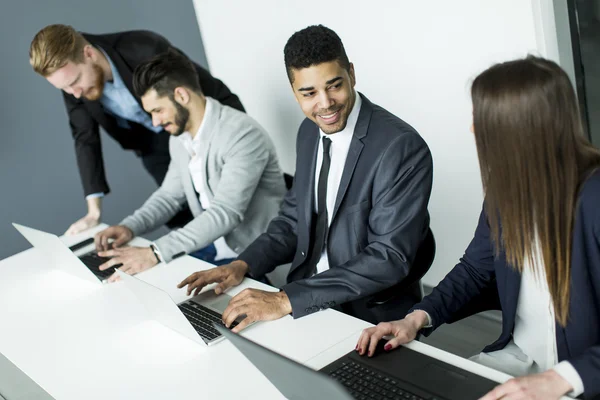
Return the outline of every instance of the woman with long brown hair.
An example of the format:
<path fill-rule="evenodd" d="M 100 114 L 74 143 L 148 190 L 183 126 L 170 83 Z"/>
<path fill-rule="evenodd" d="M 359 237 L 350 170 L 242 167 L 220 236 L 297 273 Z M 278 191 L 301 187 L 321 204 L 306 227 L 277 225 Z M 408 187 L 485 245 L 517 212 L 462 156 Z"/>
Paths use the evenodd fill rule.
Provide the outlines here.
<path fill-rule="evenodd" d="M 485 396 L 484 400 L 503 399 L 557 399 L 564 395 L 578 396 L 583 393 L 588 400 L 600 395 L 600 170 L 600 154 L 585 137 L 574 91 L 566 73 L 552 61 L 531 57 L 495 65 L 480 74 L 473 83 L 471 91 L 473 106 L 473 128 L 478 154 L 485 197 L 484 205 L 474 237 L 461 260 L 432 292 L 411 310 L 404 319 L 380 324 L 363 332 L 356 347 L 360 354 L 372 355 L 378 341 L 385 335 L 395 336 L 384 346 L 387 351 L 414 339 L 419 332 L 427 335 L 443 323 L 454 320 L 481 299 L 497 296 L 503 316 L 501 337 L 472 360 L 518 377 L 502 384 Z"/>

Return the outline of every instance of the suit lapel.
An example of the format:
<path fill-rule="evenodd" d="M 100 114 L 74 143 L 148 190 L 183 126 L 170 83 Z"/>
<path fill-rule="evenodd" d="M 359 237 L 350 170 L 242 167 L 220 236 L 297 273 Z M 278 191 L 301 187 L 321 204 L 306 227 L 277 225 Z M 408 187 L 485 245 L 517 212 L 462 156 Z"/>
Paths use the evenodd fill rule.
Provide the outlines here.
<path fill-rule="evenodd" d="M 205 112 L 202 123 L 202 135 L 199 139 L 200 141 L 200 155 L 203 165 L 203 179 L 206 192 L 210 199 L 212 200 L 215 188 L 211 188 L 209 184 L 209 153 L 213 144 L 213 137 L 215 137 L 219 124 L 217 123 L 221 117 L 222 105 L 218 102 L 210 98 L 207 98 Z"/>
<path fill-rule="evenodd" d="M 84 98 L 82 100 L 90 113 L 99 124 L 106 127 L 107 123 L 106 113 L 104 108 L 99 100 L 95 101 L 90 101 Z"/>
<path fill-rule="evenodd" d="M 183 143 L 179 142 L 177 148 L 178 146 L 177 154 L 172 154 L 173 161 L 177 162 L 177 168 L 180 169 L 180 175 L 186 196 L 188 191 L 191 190 L 192 198 L 196 200 L 188 205 L 194 216 L 200 214 L 203 210 L 202 206 L 200 202 L 199 194 L 196 190 L 193 181 L 189 168 L 189 163 L 191 162 L 191 158 Z M 179 141 L 180 139 L 172 137 L 169 139 Z"/>
<path fill-rule="evenodd" d="M 339 186 L 335 204 L 331 220 L 332 222 L 337 213 L 348 188 L 359 158 L 364 146 L 362 140 L 367 134 L 368 128 L 372 113 L 372 106 L 368 99 L 360 94 L 362 103 L 357 122 L 346 160 Z"/>

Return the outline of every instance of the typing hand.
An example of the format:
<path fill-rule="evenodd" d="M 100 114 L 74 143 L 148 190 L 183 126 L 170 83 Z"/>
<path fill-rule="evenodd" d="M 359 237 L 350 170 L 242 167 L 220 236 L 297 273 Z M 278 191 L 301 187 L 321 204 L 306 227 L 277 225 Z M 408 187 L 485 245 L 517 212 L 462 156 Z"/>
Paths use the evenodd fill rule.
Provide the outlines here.
<path fill-rule="evenodd" d="M 229 327 L 239 316 L 245 315 L 247 316 L 231 331 L 238 332 L 246 327 L 250 324 L 257 321 L 274 320 L 278 319 L 292 312 L 291 304 L 287 295 L 284 291 L 276 292 L 269 292 L 256 289 L 245 289 L 230 300 L 228 307 L 224 311 L 222 316 L 225 326 Z"/>
<path fill-rule="evenodd" d="M 74 235 L 96 226 L 100 223 L 100 218 L 93 215 L 88 214 L 71 225 L 65 233 L 65 235 Z"/>
<path fill-rule="evenodd" d="M 427 325 L 427 315 L 422 311 L 417 310 L 400 320 L 389 322 L 383 322 L 374 327 L 366 329 L 363 331 L 358 341 L 356 348 L 360 355 L 368 354 L 369 357 L 373 356 L 378 342 L 385 336 L 395 336 L 385 344 L 384 350 L 389 351 L 401 345 L 414 340 L 418 332 L 422 327 Z"/>
<path fill-rule="evenodd" d="M 94 240 L 96 251 L 101 252 L 109 250 L 112 244 L 113 249 L 119 247 L 129 242 L 133 237 L 133 233 L 130 229 L 125 226 L 118 225 L 116 226 L 112 226 L 104 230 L 99 232 L 95 235 Z M 109 239 L 113 239 L 112 243 L 109 243 Z"/>
<path fill-rule="evenodd" d="M 97 254 L 102 257 L 111 257 L 110 260 L 99 266 L 99 270 L 105 270 L 119 264 L 123 265 L 117 269 L 130 275 L 134 275 L 150 268 L 154 266 L 158 263 L 154 254 L 154 253 L 150 247 L 124 247 L 101 252 Z M 115 272 L 108 280 L 108 282 L 114 282 L 120 279 L 118 275 Z"/>
<path fill-rule="evenodd" d="M 525 376 L 511 379 L 497 387 L 480 399 L 481 400 L 513 399 L 532 400 L 557 400 L 567 393 L 573 390 L 572 386 L 554 370 L 549 370 L 542 373 Z"/>
<path fill-rule="evenodd" d="M 188 296 L 194 292 L 194 296 L 198 294 L 206 285 L 213 283 L 219 283 L 215 288 L 215 293 L 220 294 L 229 288 L 240 284 L 243 280 L 248 269 L 248 265 L 243 261 L 237 260 L 231 263 L 204 271 L 199 271 L 192 274 L 178 284 L 177 288 L 182 288 L 187 285 L 187 294 Z"/>

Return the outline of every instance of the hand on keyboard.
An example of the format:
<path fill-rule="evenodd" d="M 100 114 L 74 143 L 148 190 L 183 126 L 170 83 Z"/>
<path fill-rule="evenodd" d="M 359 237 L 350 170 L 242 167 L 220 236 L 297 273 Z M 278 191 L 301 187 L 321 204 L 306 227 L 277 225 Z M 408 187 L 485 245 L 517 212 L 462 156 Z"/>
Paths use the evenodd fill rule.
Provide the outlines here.
<path fill-rule="evenodd" d="M 98 268 L 103 271 L 112 267 L 118 264 L 122 264 L 119 270 L 130 275 L 134 275 L 150 268 L 154 266 L 158 263 L 153 251 L 150 247 L 123 247 L 97 253 L 100 257 L 112 257 Z M 119 279 L 118 275 L 115 273 L 109 278 L 108 282 L 113 282 Z"/>
<path fill-rule="evenodd" d="M 384 347 L 385 351 L 389 351 L 401 345 L 414 340 L 419 330 L 428 324 L 428 320 L 426 315 L 422 310 L 417 310 L 408 315 L 403 319 L 390 322 L 383 322 L 374 327 L 366 329 L 363 331 L 358 341 L 356 348 L 360 355 L 368 354 L 369 358 L 374 355 L 378 343 L 384 336 L 393 335 L 394 337 L 386 343 Z"/>
<path fill-rule="evenodd" d="M 133 232 L 128 228 L 119 224 L 118 226 L 112 226 L 99 232 L 95 235 L 94 240 L 97 252 L 106 251 L 112 248 L 117 248 L 127 243 L 132 240 L 133 236 Z M 112 243 L 109 242 L 110 239 L 114 239 Z"/>
<path fill-rule="evenodd" d="M 207 270 L 195 272 L 179 283 L 177 287 L 180 288 L 187 286 L 187 296 L 192 294 L 195 296 L 207 285 L 213 283 L 218 283 L 215 289 L 215 294 L 221 294 L 228 288 L 239 285 L 243 280 L 248 269 L 248 265 L 244 261 L 237 260 L 232 263 Z"/>

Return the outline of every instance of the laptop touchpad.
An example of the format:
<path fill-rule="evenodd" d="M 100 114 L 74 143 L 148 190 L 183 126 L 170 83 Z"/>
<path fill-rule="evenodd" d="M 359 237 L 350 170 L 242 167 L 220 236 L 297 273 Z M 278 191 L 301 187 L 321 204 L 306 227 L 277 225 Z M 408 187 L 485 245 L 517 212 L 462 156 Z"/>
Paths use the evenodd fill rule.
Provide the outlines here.
<path fill-rule="evenodd" d="M 200 304 L 204 306 L 212 309 L 222 314 L 227 307 L 231 299 L 231 296 L 227 294 L 222 294 L 218 295 L 212 290 L 207 290 L 194 297 L 192 300 L 193 301 Z"/>

